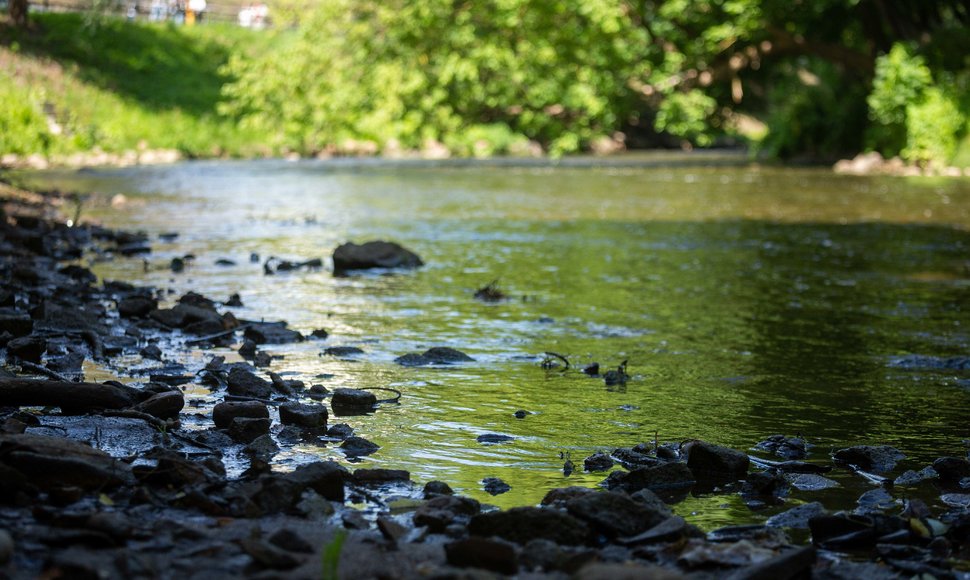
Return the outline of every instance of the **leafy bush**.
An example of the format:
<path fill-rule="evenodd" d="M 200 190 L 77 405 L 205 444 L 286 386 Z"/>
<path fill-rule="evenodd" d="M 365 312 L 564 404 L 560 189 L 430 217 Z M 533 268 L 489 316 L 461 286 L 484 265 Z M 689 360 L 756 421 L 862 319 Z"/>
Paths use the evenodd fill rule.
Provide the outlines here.
<path fill-rule="evenodd" d="M 907 145 L 907 110 L 910 104 L 918 102 L 922 99 L 925 91 L 933 82 L 932 75 L 923 58 L 913 54 L 906 45 L 899 43 L 894 45 L 888 54 L 879 57 L 876 61 L 872 90 L 867 99 L 870 120 L 874 123 L 871 127 L 868 135 L 869 147 L 880 150 L 886 157 L 898 154 Z"/>
<path fill-rule="evenodd" d="M 958 134 L 962 132 L 966 124 L 966 117 L 961 113 L 955 99 L 950 97 L 937 87 L 932 87 L 924 91 L 923 99 L 906 105 L 906 127 L 907 143 L 901 153 L 904 159 L 921 164 L 945 164 L 955 155 L 959 141 Z"/>
<path fill-rule="evenodd" d="M 12 81 L 0 72 L 0 153 L 30 154 L 35 153 L 46 153 L 51 146 L 53 138 L 42 110 L 43 97 L 36 92 L 16 87 Z"/>
<path fill-rule="evenodd" d="M 709 118 L 714 112 L 717 106 L 715 99 L 697 90 L 693 90 L 685 93 L 675 93 L 666 98 L 661 104 L 657 113 L 654 125 L 658 131 L 664 131 L 672 135 L 684 138 L 702 146 L 708 146 L 712 144 L 711 125 Z"/>

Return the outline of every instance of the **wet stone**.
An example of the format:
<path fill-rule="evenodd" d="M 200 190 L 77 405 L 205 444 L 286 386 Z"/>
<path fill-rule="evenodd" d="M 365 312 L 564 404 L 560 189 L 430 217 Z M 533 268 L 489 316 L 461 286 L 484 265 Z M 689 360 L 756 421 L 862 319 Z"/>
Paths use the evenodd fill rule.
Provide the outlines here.
<path fill-rule="evenodd" d="M 371 410 L 377 403 L 377 397 L 371 392 L 359 389 L 339 388 L 334 390 L 331 400 L 331 405 L 335 413 L 341 413 L 345 410 Z"/>
<path fill-rule="evenodd" d="M 77 352 L 73 352 L 57 357 L 50 357 L 46 365 L 47 368 L 61 374 L 73 376 L 83 376 L 82 368 L 85 357 L 83 353 Z"/>
<path fill-rule="evenodd" d="M 335 439 L 343 440 L 348 438 L 353 435 L 354 429 L 346 423 L 339 423 L 331 426 L 326 432 L 326 436 Z"/>
<path fill-rule="evenodd" d="M 667 519 L 667 513 L 656 510 L 645 504 L 636 501 L 624 493 L 610 492 L 586 494 L 567 501 L 565 505 L 568 512 L 586 523 L 595 530 L 609 537 L 630 536 L 643 532 Z"/>
<path fill-rule="evenodd" d="M 509 442 L 514 440 L 514 437 L 507 435 L 490 433 L 481 435 L 476 438 L 477 442 L 484 444 L 496 444 Z"/>
<path fill-rule="evenodd" d="M 381 484 L 391 482 L 405 482 L 410 481 L 410 474 L 407 470 L 384 469 L 356 469 L 353 474 L 353 481 L 359 484 Z"/>
<path fill-rule="evenodd" d="M 453 495 L 453 490 L 447 483 L 439 481 L 429 481 L 423 488 L 423 495 L 426 499 L 440 495 Z"/>
<path fill-rule="evenodd" d="M 281 528 L 268 537 L 268 541 L 272 544 L 277 547 L 291 552 L 304 553 L 308 554 L 313 552 L 314 547 L 298 534 L 289 528 Z"/>
<path fill-rule="evenodd" d="M 269 399 L 274 393 L 271 383 L 240 367 L 233 367 L 230 372 L 228 378 L 228 393 L 235 396 L 248 397 L 260 399 Z"/>
<path fill-rule="evenodd" d="M 820 502 L 812 502 L 797 506 L 793 508 L 770 517 L 764 524 L 769 527 L 777 527 L 797 529 L 808 529 L 810 519 L 821 516 L 826 515 L 828 512 Z"/>
<path fill-rule="evenodd" d="M 269 419 L 269 413 L 266 405 L 257 401 L 232 401 L 219 403 L 213 408 L 212 415 L 213 420 L 216 426 L 221 429 L 228 429 L 231 425 L 234 419 L 239 418 Z"/>
<path fill-rule="evenodd" d="M 897 461 L 905 457 L 901 452 L 890 446 L 885 445 L 879 446 L 861 445 L 838 450 L 833 454 L 833 458 L 840 462 L 855 465 L 864 470 L 878 472 L 886 472 L 892 470 L 895 466 Z"/>
<path fill-rule="evenodd" d="M 696 482 L 693 474 L 686 464 L 677 462 L 672 462 L 651 467 L 645 467 L 637 468 L 627 472 L 614 471 L 604 482 L 608 489 L 620 489 L 632 493 L 644 488 L 656 491 L 686 488 L 693 486 Z"/>
<path fill-rule="evenodd" d="M 229 430 L 229 435 L 234 441 L 245 443 L 250 443 L 260 436 L 268 433 L 271 425 L 270 419 L 260 418 L 234 417 L 230 423 Z"/>
<path fill-rule="evenodd" d="M 505 542 L 475 537 L 471 537 L 444 545 L 447 561 L 450 565 L 462 568 L 466 567 L 483 569 L 507 575 L 515 574 L 518 570 L 518 560 L 515 548 L 511 545 Z"/>
<path fill-rule="evenodd" d="M 469 524 L 468 530 L 472 535 L 484 537 L 495 536 L 520 544 L 524 544 L 536 538 L 544 538 L 565 545 L 580 545 L 585 543 L 589 536 L 589 530 L 583 522 L 572 516 L 556 510 L 531 507 L 518 507 L 507 510 L 491 512 L 474 516 Z"/>
<path fill-rule="evenodd" d="M 860 514 L 881 513 L 896 506 L 896 501 L 889 492 L 882 488 L 876 488 L 866 492 L 857 500 L 858 508 L 856 508 L 855 513 Z"/>
<path fill-rule="evenodd" d="M 240 357 L 248 360 L 252 360 L 255 356 L 257 352 L 257 345 L 253 340 L 245 339 L 242 344 L 237 351 Z"/>
<path fill-rule="evenodd" d="M 357 436 L 351 436 L 346 439 L 340 444 L 339 448 L 343 451 L 345 455 L 352 457 L 369 455 L 380 449 L 380 446 L 364 438 Z"/>
<path fill-rule="evenodd" d="M 363 354 L 365 353 L 361 348 L 353 346 L 334 346 L 326 348 L 322 351 L 322 355 L 338 357 L 345 357 Z"/>
<path fill-rule="evenodd" d="M 787 479 L 780 473 L 773 471 L 749 473 L 741 487 L 741 495 L 749 497 L 763 497 L 776 498 L 783 497 L 788 494 L 789 483 Z"/>
<path fill-rule="evenodd" d="M 687 460 L 687 467 L 696 475 L 721 475 L 738 478 L 744 477 L 747 472 L 749 464 L 749 459 L 745 453 L 725 447 L 716 445 L 701 441 L 694 441 L 685 445 Z"/>
<path fill-rule="evenodd" d="M 285 344 L 297 342 L 302 342 L 304 338 L 301 333 L 287 328 L 286 322 L 276 322 L 274 323 L 252 323 L 244 330 L 244 337 L 252 341 L 257 344 Z"/>
<path fill-rule="evenodd" d="M 946 482 L 958 482 L 970 476 L 970 460 L 958 457 L 942 457 L 933 462 L 932 468 L 939 474 L 940 479 Z"/>
<path fill-rule="evenodd" d="M 333 256 L 334 274 L 339 275 L 354 270 L 378 268 L 415 268 L 424 264 L 421 258 L 411 251 L 394 242 L 379 241 L 370 241 L 360 245 L 351 242 L 338 246 L 334 251 Z"/>
<path fill-rule="evenodd" d="M 606 471 L 613 467 L 614 461 L 610 456 L 604 453 L 596 453 L 584 459 L 584 470 L 588 472 Z"/>
<path fill-rule="evenodd" d="M 154 344 L 150 344 L 140 350 L 139 353 L 143 358 L 151 360 L 160 361 L 162 360 L 162 356 L 163 354 L 161 350 L 158 346 Z"/>
<path fill-rule="evenodd" d="M 158 393 L 139 403 L 134 408 L 135 411 L 139 411 L 163 419 L 177 419 L 179 414 L 184 406 L 184 395 L 179 391 L 174 390 Z"/>
<path fill-rule="evenodd" d="M 280 420 L 283 425 L 292 425 L 307 429 L 326 429 L 328 416 L 327 407 L 320 405 L 310 405 L 293 402 L 287 402 L 279 406 Z"/>
<path fill-rule="evenodd" d="M 48 346 L 47 340 L 36 336 L 26 336 L 10 340 L 6 345 L 8 356 L 12 356 L 35 364 L 39 364 L 43 355 L 46 351 Z"/>
<path fill-rule="evenodd" d="M 768 451 L 786 459 L 802 459 L 806 457 L 809 446 L 805 440 L 799 437 L 787 437 L 783 435 L 773 435 L 762 441 L 756 445 L 756 448 Z"/>
<path fill-rule="evenodd" d="M 443 533 L 449 525 L 459 520 L 473 516 L 481 511 L 481 506 L 478 501 L 467 497 L 448 495 L 439 495 L 426 501 L 414 512 L 413 521 L 415 526 L 425 526 L 433 533 Z"/>
<path fill-rule="evenodd" d="M 801 491 L 818 491 L 835 487 L 839 487 L 839 483 L 835 481 L 816 474 L 788 474 L 786 476 L 792 486 Z"/>
<path fill-rule="evenodd" d="M 142 318 L 147 316 L 158 307 L 158 302 L 153 298 L 145 296 L 131 296 L 120 300 L 117 304 L 117 310 L 120 317 L 125 318 Z"/>
<path fill-rule="evenodd" d="M 507 492 L 511 490 L 511 486 L 498 477 L 487 477 L 482 480 L 483 489 L 489 494 L 493 496 L 499 495 Z"/>
<path fill-rule="evenodd" d="M 296 483 L 303 488 L 310 488 L 322 497 L 332 501 L 343 501 L 345 497 L 345 483 L 350 477 L 349 471 L 341 465 L 333 461 L 321 461 L 299 466 L 294 471 L 287 475 L 288 479 Z"/>
<path fill-rule="evenodd" d="M 421 354 L 411 353 L 396 358 L 395 362 L 403 366 L 412 366 L 410 367 L 433 365 L 442 365 L 474 361 L 474 359 L 462 352 L 452 348 L 446 347 L 433 347 Z"/>
<path fill-rule="evenodd" d="M 926 467 L 918 472 L 911 470 L 906 471 L 896 478 L 893 482 L 895 486 L 913 486 L 928 480 L 938 478 L 939 474 L 931 467 Z"/>

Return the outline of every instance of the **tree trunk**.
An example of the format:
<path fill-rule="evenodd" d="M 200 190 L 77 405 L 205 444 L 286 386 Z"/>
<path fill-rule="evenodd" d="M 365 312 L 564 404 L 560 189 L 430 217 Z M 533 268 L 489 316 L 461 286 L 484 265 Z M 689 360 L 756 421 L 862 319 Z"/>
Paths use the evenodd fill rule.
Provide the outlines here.
<path fill-rule="evenodd" d="M 28 11 L 28 0 L 9 0 L 9 12 L 12 22 L 19 27 L 25 27 L 27 23 Z"/>

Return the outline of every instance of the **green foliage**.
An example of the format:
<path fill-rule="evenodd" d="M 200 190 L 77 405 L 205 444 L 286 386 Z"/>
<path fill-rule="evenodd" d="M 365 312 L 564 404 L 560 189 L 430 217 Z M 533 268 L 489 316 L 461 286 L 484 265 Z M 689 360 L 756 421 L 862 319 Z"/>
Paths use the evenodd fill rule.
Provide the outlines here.
<path fill-rule="evenodd" d="M 623 4 L 612 0 L 495 0 L 459 4 L 446 0 L 423 1 L 331 0 L 323 1 L 294 39 L 283 47 L 254 60 L 234 58 L 225 70 L 239 79 L 227 87 L 225 112 L 236 115 L 249 126 L 278 130 L 278 143 L 307 154 L 352 140 L 419 148 L 432 141 L 450 143 L 460 151 L 475 154 L 474 142 L 487 141 L 486 149 L 502 152 L 521 136 L 544 143 L 553 153 L 569 153 L 616 126 L 633 104 L 627 82 L 639 67 L 646 34 L 625 17 Z"/>
<path fill-rule="evenodd" d="M 895 44 L 889 53 L 876 59 L 875 74 L 871 92 L 866 100 L 869 106 L 869 117 L 874 123 L 869 133 L 870 146 L 880 150 L 887 156 L 898 154 L 907 144 L 907 109 L 910 104 L 922 100 L 925 91 L 932 83 L 932 75 L 923 58 L 913 54 L 905 44 Z"/>
<path fill-rule="evenodd" d="M 904 159 L 921 164 L 946 164 L 956 153 L 958 142 L 958 134 L 962 132 L 966 125 L 966 116 L 962 114 L 955 100 L 936 87 L 931 87 L 925 91 L 922 99 L 908 104 L 906 108 L 906 127 L 907 143 L 901 153 Z"/>
<path fill-rule="evenodd" d="M 658 131 L 665 131 L 672 135 L 688 139 L 702 146 L 710 146 L 713 141 L 710 131 L 711 125 L 708 118 L 715 112 L 717 104 L 715 99 L 697 90 L 684 93 L 674 93 L 664 100 L 659 107 L 654 125 Z"/>
<path fill-rule="evenodd" d="M 337 580 L 339 577 L 338 572 L 340 555 L 348 533 L 344 530 L 340 530 L 335 531 L 333 539 L 325 545 L 321 553 L 322 567 L 322 576 L 323 580 Z"/>
<path fill-rule="evenodd" d="M 26 90 L 17 90 L 12 80 L 6 73 L 0 72 L 0 153 L 32 154 L 46 152 L 50 146 L 53 136 L 50 132 L 41 107 L 43 99 L 36 91 Z"/>

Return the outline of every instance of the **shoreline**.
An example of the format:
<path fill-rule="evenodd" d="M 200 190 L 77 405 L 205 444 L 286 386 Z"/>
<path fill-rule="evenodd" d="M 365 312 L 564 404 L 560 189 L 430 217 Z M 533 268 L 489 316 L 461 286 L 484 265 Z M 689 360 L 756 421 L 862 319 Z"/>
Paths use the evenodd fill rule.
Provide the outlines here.
<path fill-rule="evenodd" d="M 970 476 L 967 458 L 940 458 L 930 471 L 894 474 L 896 450 L 847 448 L 834 459 L 805 461 L 807 442 L 779 435 L 760 442 L 768 460 L 706 442 L 677 445 L 649 442 L 576 461 L 573 470 L 622 465 L 605 479 L 606 490 L 566 488 L 551 491 L 543 505 L 491 511 L 476 500 L 452 495 L 446 483 L 432 482 L 421 488 L 402 470 L 346 468 L 332 461 L 309 463 L 289 472 L 272 470 L 273 455 L 296 441 L 320 441 L 362 455 L 372 447 L 335 423 L 343 413 L 368 412 L 378 402 L 372 392 L 339 393 L 285 379 L 260 364 L 262 346 L 299 339 L 285 324 L 237 320 L 228 304 L 188 292 L 171 308 L 161 308 L 157 288 L 136 288 L 121 281 L 98 285 L 88 269 L 73 264 L 96 244 L 104 255 L 120 259 L 150 251 L 149 239 L 93 226 L 68 227 L 64 222 L 38 217 L 54 210 L 50 197 L 17 190 L 36 213 L 19 214 L 14 202 L 4 216 L 0 267 L 7 281 L 0 289 L 6 364 L 0 378 L 0 424 L 0 466 L 5 494 L 0 512 L 0 570 L 15 578 L 104 572 L 108 577 L 265 574 L 318 578 L 327 574 L 327 555 L 336 552 L 339 577 L 480 577 L 487 573 L 540 578 L 705 577 L 730 574 L 750 578 L 807 572 L 854 578 L 878 573 L 955 575 L 969 567 L 970 500 L 962 479 Z M 677 515 L 677 496 L 715 486 L 753 502 L 773 503 L 806 486 L 823 486 L 829 469 L 848 469 L 873 484 L 851 516 L 813 502 L 794 507 L 780 525 L 735 526 L 705 534 Z M 175 348 L 239 344 L 246 363 L 229 363 L 209 354 L 201 371 L 159 367 L 139 386 L 73 382 L 83 362 L 136 353 L 146 360 L 164 361 Z M 196 382 L 223 396 L 222 407 L 195 414 L 179 386 Z M 935 514 L 920 500 L 904 501 L 907 487 L 937 485 L 954 510 Z M 814 544 L 791 540 L 811 526 Z"/>

